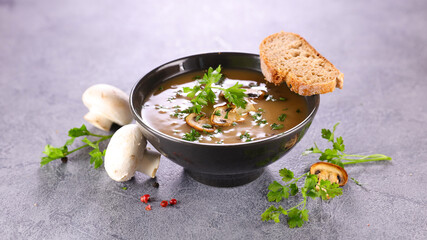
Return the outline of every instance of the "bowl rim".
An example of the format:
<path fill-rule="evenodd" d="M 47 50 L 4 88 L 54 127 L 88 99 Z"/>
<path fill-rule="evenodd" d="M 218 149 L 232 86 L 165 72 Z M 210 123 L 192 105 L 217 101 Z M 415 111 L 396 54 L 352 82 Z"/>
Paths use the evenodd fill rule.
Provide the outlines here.
<path fill-rule="evenodd" d="M 150 75 L 155 72 L 167 65 L 171 64 L 175 62 L 179 62 L 191 58 L 198 57 L 202 57 L 208 55 L 220 54 L 235 55 L 239 55 L 259 58 L 258 54 L 239 52 L 210 52 L 204 53 L 191 55 L 175 59 L 163 64 L 156 67 L 147 73 L 135 83 L 130 92 L 129 99 L 129 104 L 133 115 L 135 120 L 145 129 L 155 135 L 159 135 L 167 140 L 182 144 L 193 145 L 199 145 L 209 147 L 218 147 L 222 148 L 227 147 L 231 147 L 243 145 L 251 145 L 262 144 L 262 143 L 279 139 L 287 135 L 292 135 L 314 118 L 320 104 L 320 95 L 304 96 L 302 97 L 314 97 L 315 102 L 315 106 L 305 119 L 298 124 L 292 128 L 284 132 L 268 137 L 248 142 L 219 144 L 194 142 L 189 141 L 171 136 L 160 131 L 152 127 L 148 124 L 145 124 L 143 119 L 141 118 L 140 113 L 136 112 L 133 101 L 136 89 L 141 82 L 146 76 Z M 173 76 L 176 77 L 177 75 Z"/>

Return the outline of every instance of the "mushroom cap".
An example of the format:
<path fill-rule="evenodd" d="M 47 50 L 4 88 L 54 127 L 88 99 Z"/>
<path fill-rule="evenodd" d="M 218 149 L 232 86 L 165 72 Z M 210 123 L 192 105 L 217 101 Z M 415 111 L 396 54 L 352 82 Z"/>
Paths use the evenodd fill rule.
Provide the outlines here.
<path fill-rule="evenodd" d="M 186 123 L 190 126 L 199 131 L 213 132 L 215 131 L 215 127 L 213 127 L 211 122 L 210 119 L 205 116 L 206 115 L 202 116 L 196 122 L 197 117 L 201 114 L 191 113 L 185 119 Z"/>
<path fill-rule="evenodd" d="M 334 164 L 326 162 L 318 162 L 313 164 L 310 168 L 310 174 L 314 174 L 318 176 L 319 181 L 322 180 L 328 180 L 332 182 L 330 183 L 337 183 L 340 185 L 338 186 L 343 186 L 347 183 L 348 177 L 348 175 L 344 168 Z"/>
<path fill-rule="evenodd" d="M 115 132 L 109 143 L 106 151 L 104 167 L 107 173 L 113 180 L 121 182 L 130 180 L 135 174 L 137 168 L 138 162 L 144 155 L 147 142 L 142 133 L 139 126 L 136 124 L 130 124 L 122 127 Z"/>
<path fill-rule="evenodd" d="M 96 112 L 96 114 L 101 115 L 106 118 L 113 122 L 123 126 L 132 122 L 133 118 L 130 110 L 128 98 L 129 98 L 127 94 L 121 90 L 113 86 L 106 84 L 97 84 L 90 87 L 83 93 L 82 98 L 84 105 L 88 108 L 90 112 Z"/>

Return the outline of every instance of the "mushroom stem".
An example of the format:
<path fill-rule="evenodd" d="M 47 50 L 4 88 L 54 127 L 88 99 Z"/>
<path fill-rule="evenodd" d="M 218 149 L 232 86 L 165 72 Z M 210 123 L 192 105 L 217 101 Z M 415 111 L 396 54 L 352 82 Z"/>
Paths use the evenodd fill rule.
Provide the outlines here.
<path fill-rule="evenodd" d="M 160 154 L 156 152 L 149 150 L 146 149 L 143 154 L 142 158 L 139 159 L 137 163 L 136 170 L 137 171 L 141 172 L 151 177 L 152 178 L 154 178 L 158 169 L 160 160 Z"/>
<path fill-rule="evenodd" d="M 102 113 L 93 110 L 89 112 L 84 116 L 84 118 L 85 120 L 90 123 L 96 127 L 101 129 L 105 131 L 109 131 L 111 127 L 113 122 L 104 116 Z"/>

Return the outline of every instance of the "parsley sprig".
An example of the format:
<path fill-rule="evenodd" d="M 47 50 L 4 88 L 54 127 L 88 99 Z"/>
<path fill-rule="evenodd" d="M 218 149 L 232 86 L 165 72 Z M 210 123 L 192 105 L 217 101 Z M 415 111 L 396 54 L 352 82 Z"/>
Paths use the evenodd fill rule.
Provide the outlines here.
<path fill-rule="evenodd" d="M 245 108 L 247 103 L 244 98 L 247 95 L 244 93 L 246 90 L 242 88 L 242 84 L 237 83 L 233 86 L 228 88 L 224 88 L 214 85 L 221 80 L 222 76 L 221 71 L 221 66 L 219 65 L 214 71 L 212 67 L 209 68 L 207 73 L 205 73 L 202 79 L 197 79 L 197 84 L 193 88 L 187 87 L 183 88 L 184 93 L 187 93 L 187 97 L 191 98 L 193 106 L 187 109 L 186 112 L 191 113 L 200 113 L 203 106 L 207 106 L 209 103 L 214 104 L 216 99 L 216 95 L 212 89 L 217 89 L 222 90 L 226 99 L 238 107 Z"/>
<path fill-rule="evenodd" d="M 335 137 L 335 132 L 336 128 L 340 123 L 336 123 L 333 127 L 332 131 L 328 129 L 322 129 L 321 132 L 322 133 L 321 137 L 332 143 L 332 149 L 328 148 L 323 151 L 319 149 L 316 143 L 314 143 L 315 146 L 304 151 L 303 154 L 304 155 L 319 153 L 321 154 L 318 160 L 329 162 L 343 167 L 346 165 L 366 162 L 388 160 L 392 160 L 392 158 L 382 154 L 363 155 L 351 154 L 344 154 L 345 148 L 344 141 L 342 137 Z"/>
<path fill-rule="evenodd" d="M 294 177 L 294 173 L 288 169 L 284 168 L 279 171 L 279 173 L 285 183 L 284 185 L 276 181 L 272 182 L 268 187 L 269 191 L 267 195 L 269 202 L 279 202 L 284 199 L 288 199 L 290 195 L 295 196 L 300 190 L 303 200 L 293 207 L 286 209 L 282 206 L 276 207 L 272 205 L 267 209 L 265 211 L 261 216 L 262 221 L 267 221 L 272 220 L 278 224 L 280 221 L 280 215 L 287 215 L 287 223 L 290 228 L 301 227 L 309 218 L 308 209 L 306 209 L 308 197 L 313 199 L 320 198 L 323 200 L 327 200 L 343 194 L 342 190 L 337 183 L 332 183 L 328 180 L 321 180 L 319 184 L 317 176 L 309 173 L 310 172 L 305 173 L 298 177 Z M 300 188 L 297 186 L 298 182 L 304 178 L 304 185 Z"/>
<path fill-rule="evenodd" d="M 112 137 L 112 135 L 100 135 L 89 132 L 84 124 L 79 128 L 73 128 L 69 130 L 68 135 L 70 137 L 63 146 L 59 147 L 54 147 L 48 144 L 43 152 L 46 156 L 42 157 L 40 162 L 41 166 L 45 165 L 54 160 L 66 158 L 70 154 L 86 147 L 90 147 L 94 149 L 88 154 L 91 156 L 90 160 L 90 164 L 93 164 L 95 169 L 101 166 L 103 162 L 103 156 L 105 156 L 105 150 L 101 151 L 99 147 L 99 143 L 108 139 Z M 81 140 L 86 144 L 72 150 L 69 150 L 68 147 L 73 144 L 75 139 L 82 136 L 86 136 Z M 92 141 L 87 138 L 87 136 L 95 137 L 99 138 L 96 141 Z"/>
<path fill-rule="evenodd" d="M 284 185 L 274 180 L 268 187 L 269 191 L 267 195 L 268 201 L 273 202 L 279 202 L 284 199 L 288 199 L 290 195 L 295 196 L 300 190 L 303 200 L 293 207 L 286 209 L 281 206 L 277 207 L 271 205 L 261 216 L 262 221 L 267 221 L 272 220 L 279 224 L 281 215 L 286 215 L 289 228 L 300 227 L 308 221 L 309 215 L 306 208 L 308 197 L 313 199 L 320 198 L 326 200 L 342 195 L 342 190 L 337 183 L 332 183 L 328 180 L 318 180 L 317 176 L 307 172 L 296 178 L 294 177 L 294 173 L 290 170 L 284 168 L 279 171 L 282 181 L 286 183 Z M 350 155 L 344 153 L 345 147 L 344 142 L 342 137 L 335 137 L 335 131 L 339 123 L 334 125 L 332 132 L 330 129 L 322 129 L 322 137 L 332 143 L 333 148 L 322 151 L 316 146 L 308 149 L 302 154 L 305 155 L 315 153 L 321 153 L 319 160 L 326 161 L 344 167 L 344 165 L 374 161 L 391 160 L 391 158 L 383 154 L 363 155 Z M 299 188 L 297 183 L 304 178 L 305 178 L 303 187 Z M 351 178 L 357 185 L 361 185 L 357 180 Z"/>

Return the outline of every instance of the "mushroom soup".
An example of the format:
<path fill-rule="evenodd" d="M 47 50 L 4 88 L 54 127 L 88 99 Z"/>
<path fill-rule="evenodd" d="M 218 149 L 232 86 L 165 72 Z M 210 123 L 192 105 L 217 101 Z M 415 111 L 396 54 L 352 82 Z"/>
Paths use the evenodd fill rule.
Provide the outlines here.
<path fill-rule="evenodd" d="M 159 131 L 176 138 L 204 143 L 221 144 L 238 143 L 258 140 L 282 133 L 294 127 L 303 121 L 307 116 L 308 112 L 305 98 L 292 92 L 284 85 L 276 86 L 265 81 L 263 75 L 256 71 L 236 69 L 224 69 L 218 78 L 218 82 L 209 85 L 215 95 L 209 97 L 216 102 L 201 106 L 198 112 L 191 111 L 200 100 L 187 97 L 197 90 L 202 91 L 208 87 L 203 84 L 202 77 L 207 72 L 195 72 L 183 74 L 169 80 L 157 88 L 146 100 L 142 108 L 141 115 L 145 122 L 153 128 Z M 237 82 L 246 95 L 242 98 L 246 103 L 245 107 L 238 107 L 229 100 L 235 98 L 233 94 L 239 91 L 235 89 Z"/>

